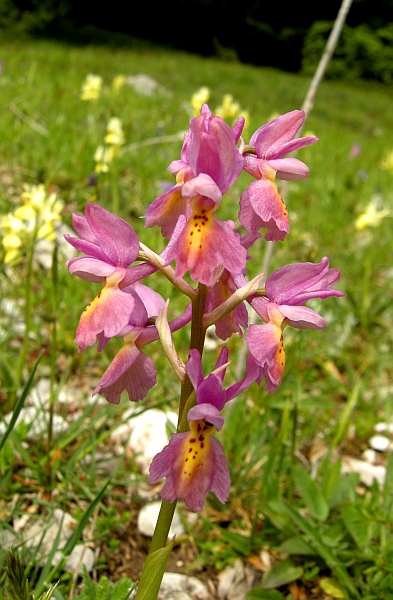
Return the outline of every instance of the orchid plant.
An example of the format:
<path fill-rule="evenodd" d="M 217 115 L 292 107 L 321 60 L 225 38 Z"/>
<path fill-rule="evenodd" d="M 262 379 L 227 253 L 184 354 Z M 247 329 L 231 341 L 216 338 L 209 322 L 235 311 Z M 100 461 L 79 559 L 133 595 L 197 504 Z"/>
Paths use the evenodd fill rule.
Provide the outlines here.
<path fill-rule="evenodd" d="M 313 136 L 294 138 L 306 118 L 302 111 L 296 110 L 275 118 L 258 129 L 247 144 L 241 139 L 245 120 L 241 117 L 231 128 L 204 103 L 200 116 L 191 119 L 179 159 L 169 164 L 169 170 L 175 177 L 175 185 L 155 200 L 145 211 L 146 227 L 161 227 L 162 235 L 170 240 L 160 256 L 140 242 L 137 235 L 128 223 L 100 206 L 87 204 L 85 215 L 73 214 L 73 226 L 79 237 L 66 236 L 68 242 L 84 255 L 67 261 L 69 273 L 102 286 L 99 293 L 83 311 L 76 334 L 79 353 L 97 342 L 99 352 L 115 337 L 123 339 L 123 344 L 92 394 L 103 394 L 110 403 L 118 404 L 124 390 L 132 402 L 142 401 L 157 381 L 157 369 L 154 361 L 143 349 L 158 339 L 181 384 L 178 426 L 169 443 L 152 461 L 149 480 L 152 485 L 166 478 L 161 494 L 163 503 L 136 598 L 157 598 L 159 583 L 151 584 L 151 557 L 158 557 L 162 574 L 169 554 L 164 550 L 176 502 L 182 499 L 190 511 L 202 511 L 209 491 L 223 503 L 227 500 L 231 483 L 229 470 L 223 447 L 215 436 L 224 425 L 223 407 L 254 384 L 263 385 L 267 393 L 274 393 L 280 385 L 285 365 L 283 334 L 286 327 L 321 329 L 326 326 L 325 319 L 304 304 L 310 299 L 344 295 L 333 287 L 339 280 L 339 271 L 330 268 L 328 258 L 323 257 L 319 263 L 296 263 L 281 267 L 270 275 L 263 286 L 264 273 L 248 281 L 247 266 L 254 243 L 261 235 L 260 230 L 266 227 L 265 240 L 283 241 L 290 230 L 288 211 L 278 191 L 276 179 L 296 180 L 306 178 L 310 172 L 303 162 L 284 155 L 319 141 Z M 206 329 L 215 325 L 217 336 L 224 342 L 234 334 L 245 335 L 248 355 L 244 376 L 229 387 L 224 388 L 224 376 L 229 363 L 228 349 L 224 346 L 212 372 L 203 376 L 202 361 Z M 189 298 L 189 306 L 183 313 L 168 321 L 169 302 L 148 286 L 149 276 L 158 270 L 177 290 Z M 239 233 L 234 221 L 219 220 L 219 209 L 225 195 L 244 170 L 254 178 L 240 197 L 238 218 L 243 228 Z M 175 348 L 171 333 L 190 324 L 191 330 L 188 359 L 185 364 Z M 262 322 L 248 326 L 247 304 L 255 311 Z"/>

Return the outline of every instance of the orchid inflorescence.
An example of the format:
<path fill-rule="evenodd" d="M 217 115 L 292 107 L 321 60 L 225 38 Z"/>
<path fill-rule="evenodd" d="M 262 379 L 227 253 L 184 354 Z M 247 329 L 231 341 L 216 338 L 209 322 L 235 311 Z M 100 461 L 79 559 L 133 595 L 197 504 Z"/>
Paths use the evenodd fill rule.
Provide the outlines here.
<path fill-rule="evenodd" d="M 307 166 L 296 158 L 283 158 L 287 154 L 317 142 L 316 136 L 294 138 L 305 118 L 304 112 L 296 110 L 275 118 L 258 129 L 247 144 L 241 139 L 245 118 L 239 118 L 232 128 L 204 104 L 200 116 L 191 119 L 180 157 L 168 166 L 175 179 L 175 185 L 156 199 L 145 211 L 146 227 L 158 226 L 169 241 L 164 251 L 159 255 L 139 241 L 138 236 L 127 222 L 98 205 L 87 204 L 85 215 L 73 214 L 73 226 L 79 237 L 66 236 L 67 241 L 84 255 L 67 261 L 69 273 L 104 286 L 83 312 L 76 333 L 79 353 L 98 342 L 98 350 L 102 351 L 113 337 L 122 338 L 124 343 L 93 392 L 103 394 L 110 403 L 118 404 L 123 390 L 135 402 L 144 399 L 157 380 L 157 369 L 154 361 L 144 350 L 147 345 L 160 339 L 165 353 L 181 382 L 179 425 L 168 444 L 152 461 L 149 481 L 154 484 L 166 476 L 161 498 L 168 501 L 183 500 L 191 511 L 202 511 L 208 491 L 212 491 L 222 503 L 227 500 L 230 484 L 229 469 L 222 445 L 213 435 L 224 425 L 223 410 L 226 404 L 249 388 L 254 382 L 272 394 L 280 386 L 285 364 L 283 334 L 285 327 L 321 329 L 326 326 L 325 319 L 304 304 L 311 299 L 343 296 L 342 292 L 332 289 L 339 279 L 339 271 L 330 268 L 326 256 L 318 263 L 295 263 L 279 268 L 266 279 L 264 288 L 260 287 L 263 273 L 248 282 L 246 277 L 250 251 L 263 228 L 267 229 L 265 240 L 283 241 L 290 229 L 288 211 L 278 191 L 276 179 L 293 180 L 306 178 L 309 173 Z M 201 364 L 206 328 L 215 325 L 217 335 L 223 342 L 236 333 L 242 336 L 245 329 L 248 355 L 244 377 L 225 389 L 224 376 L 229 363 L 228 348 L 222 349 L 213 372 L 204 377 Z M 169 302 L 142 282 L 159 270 L 191 303 L 183 313 L 168 321 Z M 219 221 L 218 213 L 225 194 L 236 182 L 243 170 L 255 178 L 241 195 L 238 218 L 245 231 L 243 236 L 238 232 L 233 221 Z M 190 354 L 185 365 L 178 355 L 171 334 L 191 322 Z M 256 312 L 262 322 L 249 325 L 246 303 Z M 186 273 L 198 284 L 195 288 L 184 277 Z"/>

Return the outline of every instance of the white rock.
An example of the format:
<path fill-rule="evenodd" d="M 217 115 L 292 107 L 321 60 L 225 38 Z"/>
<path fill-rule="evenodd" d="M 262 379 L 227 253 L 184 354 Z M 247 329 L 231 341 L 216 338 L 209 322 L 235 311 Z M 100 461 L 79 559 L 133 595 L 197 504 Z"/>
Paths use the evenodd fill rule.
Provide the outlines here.
<path fill-rule="evenodd" d="M 220 573 L 218 577 L 219 582 L 218 587 L 218 594 L 220 598 L 231 600 L 245 600 L 247 592 L 253 587 L 255 576 L 255 574 L 252 568 L 244 565 L 241 559 L 237 559 L 233 565 L 234 566 L 229 566 Z"/>
<path fill-rule="evenodd" d="M 37 437 L 46 437 L 47 433 L 48 425 L 47 423 L 48 415 L 46 411 L 40 408 L 33 406 L 23 407 L 14 426 L 17 426 L 23 421 L 28 427 L 26 437 L 29 441 Z M 66 421 L 60 415 L 54 415 L 53 420 L 53 433 L 55 437 L 60 434 L 66 432 L 68 428 Z M 12 417 L 12 413 L 8 413 L 4 418 L 4 422 L 0 424 L 0 434 L 3 434 Z"/>
<path fill-rule="evenodd" d="M 41 378 L 37 383 L 37 384 L 30 392 L 28 398 L 29 403 L 33 406 L 37 408 L 47 408 L 49 403 L 50 397 L 50 378 Z"/>
<path fill-rule="evenodd" d="M 374 431 L 377 433 L 382 433 L 387 431 L 388 430 L 388 426 L 387 423 L 383 422 L 378 422 L 374 427 Z"/>
<path fill-rule="evenodd" d="M 60 533 L 57 546 L 59 550 L 55 552 L 52 561 L 52 566 L 56 565 L 62 560 L 63 556 L 61 550 L 65 545 L 77 526 L 77 521 L 71 517 L 68 513 L 64 513 L 61 509 L 55 509 L 53 515 L 54 518 L 51 523 L 46 522 L 42 519 L 38 520 L 22 532 L 24 538 L 26 542 L 26 547 L 34 550 L 39 558 L 41 567 L 45 565 L 46 559 L 56 542 L 60 528 Z M 83 565 L 89 571 L 91 571 L 95 563 L 95 556 L 93 550 L 81 544 L 77 544 L 74 548 L 67 560 L 64 570 L 68 572 L 73 572 L 77 568 L 81 574 Z"/>
<path fill-rule="evenodd" d="M 367 462 L 349 457 L 343 457 L 341 472 L 342 474 L 355 472 L 360 474 L 360 478 L 362 483 L 367 486 L 371 486 L 375 478 L 380 485 L 384 485 L 386 474 L 386 467 L 379 465 L 372 465 Z"/>
<path fill-rule="evenodd" d="M 387 432 L 385 433 L 393 434 L 393 422 L 391 421 L 388 423 L 384 422 L 380 422 L 375 425 L 373 430 L 377 433 L 382 433 Z"/>
<path fill-rule="evenodd" d="M 145 505 L 139 512 L 137 524 L 139 532 L 148 537 L 152 537 L 153 535 L 160 509 L 161 502 L 153 502 Z M 175 510 L 174 516 L 169 533 L 168 537 L 171 538 L 175 535 L 179 536 L 184 534 L 185 530 L 177 510 Z"/>
<path fill-rule="evenodd" d="M 60 260 L 69 260 L 77 255 L 77 251 L 68 243 L 64 237 L 64 234 L 74 235 L 74 231 L 66 225 L 62 223 L 57 225 L 55 231 L 56 241 L 58 245 L 59 255 Z M 40 239 L 36 244 L 34 252 L 34 257 L 41 267 L 47 270 L 51 269 L 52 263 L 54 246 L 54 242 L 44 239 Z"/>
<path fill-rule="evenodd" d="M 128 76 L 126 80 L 127 84 L 131 86 L 138 93 L 145 96 L 151 96 L 158 92 L 164 94 L 168 94 L 167 90 L 156 81 L 155 79 L 148 75 L 144 74 L 136 74 L 138 75 Z"/>
<path fill-rule="evenodd" d="M 163 577 L 158 598 L 161 600 L 188 600 L 189 597 L 193 600 L 211 600 L 211 596 L 203 583 L 196 578 L 177 573 L 166 572 Z"/>
<path fill-rule="evenodd" d="M 374 464 L 375 463 L 377 459 L 377 455 L 376 451 L 370 448 L 368 448 L 362 453 L 362 457 L 366 462 L 370 464 Z"/>
<path fill-rule="evenodd" d="M 78 569 L 78 573 L 82 573 L 82 566 L 84 566 L 88 572 L 92 571 L 95 564 L 95 555 L 93 550 L 83 544 L 77 544 L 72 551 L 67 560 L 64 570 L 71 573 Z M 59 563 L 62 558 L 62 554 L 60 552 L 55 554 L 54 560 L 51 562 L 54 566 L 57 564 L 56 557 L 59 553 Z"/>
<path fill-rule="evenodd" d="M 390 445 L 390 441 L 388 437 L 381 435 L 376 435 L 372 437 L 371 437 L 369 441 L 369 444 L 371 447 L 373 449 L 380 452 L 385 452 L 389 450 Z"/>
<path fill-rule="evenodd" d="M 135 460 L 138 465 L 142 470 L 143 474 L 148 475 L 151 462 L 154 456 L 160 452 L 167 445 L 169 437 L 167 433 L 167 425 L 168 421 L 176 428 L 177 416 L 174 412 L 165 413 L 157 409 L 150 409 L 135 417 L 132 417 L 132 413 L 129 413 L 131 417 L 111 434 L 110 438 L 116 445 L 121 447 L 122 451 L 124 450 L 124 444 L 128 443 L 128 445 L 136 455 Z"/>

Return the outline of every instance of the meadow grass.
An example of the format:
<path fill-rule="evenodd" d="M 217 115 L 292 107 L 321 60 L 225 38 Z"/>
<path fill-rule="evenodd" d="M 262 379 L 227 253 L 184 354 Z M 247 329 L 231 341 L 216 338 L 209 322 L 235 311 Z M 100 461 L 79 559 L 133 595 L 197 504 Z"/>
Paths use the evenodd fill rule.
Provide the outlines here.
<path fill-rule="evenodd" d="M 340 287 L 346 298 L 325 300 L 321 312 L 330 325 L 322 332 L 293 331 L 286 337 L 287 365 L 280 391 L 271 397 L 255 386 L 230 410 L 222 437 L 231 468 L 232 486 L 229 501 L 224 507 L 212 497 L 192 536 L 199 550 L 194 567 L 201 570 L 212 564 L 218 570 L 239 556 L 255 558 L 262 547 L 294 557 L 280 583 L 287 585 L 290 568 L 300 568 L 295 577 L 311 599 L 320 597 L 319 581 L 324 577 L 345 595 L 337 597 L 387 598 L 393 585 L 393 540 L 390 529 L 393 464 L 389 469 L 384 494 L 376 485 L 361 496 L 357 477 L 340 477 L 338 460 L 342 452 L 360 457 L 375 422 L 393 417 L 392 358 L 393 279 L 391 229 L 393 211 L 392 170 L 380 168 L 383 161 L 392 150 L 393 92 L 385 87 L 369 84 L 322 83 L 305 130 L 320 138 L 319 144 L 303 149 L 299 157 L 311 168 L 308 180 L 290 183 L 286 200 L 291 216 L 291 233 L 283 243 L 276 244 L 271 269 L 296 261 L 319 261 L 325 254 L 341 273 Z M 188 129 L 187 103 L 194 92 L 204 84 L 211 89 L 210 106 L 213 110 L 229 92 L 250 115 L 245 138 L 274 115 L 300 108 L 309 80 L 297 75 L 174 52 L 144 48 L 132 50 L 69 46 L 49 41 L 12 41 L 3 44 L 1 54 L 4 70 L 0 78 L 0 214 L 16 209 L 24 183 L 43 183 L 65 201 L 64 221 L 70 225 L 72 211 L 82 212 L 88 201 L 95 201 L 112 210 L 114 186 L 119 197 L 119 212 L 134 228 L 143 242 L 161 252 L 162 238 L 155 230 L 145 230 L 140 216 L 161 190 L 161 181 L 173 181 L 166 168 L 179 155 L 181 140 L 142 145 L 146 139 L 176 135 Z M 83 518 L 106 481 L 91 462 L 87 472 L 83 462 L 85 456 L 104 446 L 111 429 L 119 423 L 127 404 L 124 400 L 119 407 L 89 406 L 63 439 L 54 440 L 49 450 L 43 438 L 25 447 L 26 432 L 22 426 L 13 431 L 0 456 L 3 520 L 8 524 L 33 503 L 37 514 L 58 505 Z M 43 347 L 44 353 L 35 376 L 52 375 L 54 407 L 60 384 L 69 383 L 88 391 L 115 354 L 112 346 L 99 355 L 91 349 L 78 356 L 73 340 L 80 313 L 96 292 L 95 286 L 71 277 L 60 263 L 55 280 L 45 269 L 34 269 L 31 286 L 32 318 L 29 328 L 28 349 L 21 382 L 14 375 L 21 343 L 12 326 L 15 316 L 3 317 L 0 366 L 2 410 L 9 411 Z M 111 505 L 97 500 L 96 538 L 100 540 L 102 573 L 116 547 L 116 533 L 122 521 L 114 506 L 124 506 L 131 472 L 134 482 L 143 479 L 130 459 L 122 460 L 111 481 Z M 113 115 L 122 119 L 127 145 L 135 145 L 116 158 L 116 181 L 110 173 L 97 175 L 97 185 L 91 185 L 88 178 L 94 171 L 94 151 L 104 139 L 106 124 Z M 159 382 L 142 406 L 176 406 L 178 388 L 157 344 L 150 352 L 159 367 Z M 0 273 L 0 292 L 3 298 L 12 298 L 23 312 L 27 264 L 25 260 L 13 269 L 3 267 Z M 127 85 L 115 94 L 110 86 L 115 75 L 149 74 L 163 87 L 154 96 L 142 96 Z M 379 205 L 392 211 L 378 226 L 358 231 L 354 222 L 377 194 Z M 80 89 L 88 72 L 103 77 L 103 92 L 97 101 L 81 102 Z M 244 173 L 220 210 L 220 219 L 233 218 L 233 207 L 249 178 Z M 40 592 L 44 580 L 37 561 L 28 560 L 29 577 Z M 165 298 L 173 294 L 168 283 L 155 275 L 155 287 Z M 188 339 L 182 330 L 174 337 L 185 359 Z M 64 574 L 56 598 L 69 593 L 71 578 Z M 314 464 L 311 450 L 320 444 L 323 458 Z M 172 298 L 173 312 L 184 308 L 184 299 Z M 313 473 L 314 479 L 299 469 L 299 456 Z M 205 356 L 206 367 L 215 363 L 217 350 Z M 238 352 L 242 340 L 231 339 L 230 350 Z M 296 597 L 281 586 L 287 600 Z M 56 302 L 51 302 L 56 285 Z"/>

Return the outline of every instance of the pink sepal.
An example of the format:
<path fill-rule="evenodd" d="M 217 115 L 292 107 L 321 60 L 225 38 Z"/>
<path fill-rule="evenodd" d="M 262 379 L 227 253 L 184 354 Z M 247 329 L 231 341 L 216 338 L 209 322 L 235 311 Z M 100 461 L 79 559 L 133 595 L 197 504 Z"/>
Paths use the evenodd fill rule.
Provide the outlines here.
<path fill-rule="evenodd" d="M 132 295 L 123 292 L 116 286 L 105 287 L 100 293 L 88 306 L 82 314 L 79 323 L 76 334 L 75 342 L 78 346 L 78 351 L 82 352 L 89 346 L 94 345 L 98 334 L 103 333 L 105 337 L 111 338 L 117 335 L 128 323 L 134 307 L 135 301 Z"/>
<path fill-rule="evenodd" d="M 115 273 L 116 267 L 95 258 L 85 257 L 76 257 L 67 261 L 66 265 L 70 274 L 73 274 L 85 280 L 97 283 L 101 283 L 103 278 L 105 278 Z"/>
<path fill-rule="evenodd" d="M 148 356 L 139 350 L 135 345 L 126 343 L 123 347 L 117 354 L 101 379 L 99 384 L 94 391 L 93 395 L 99 393 L 105 396 L 109 403 L 114 404 L 119 404 L 121 394 L 125 389 L 131 401 L 138 401 L 144 399 L 148 392 L 156 384 L 156 369 L 154 361 Z"/>
<path fill-rule="evenodd" d="M 267 232 L 264 238 L 268 241 L 283 241 L 290 229 L 288 214 L 286 207 L 278 192 L 276 184 L 268 178 L 263 178 L 249 184 L 251 185 L 242 193 L 240 204 L 239 219 L 243 226 L 251 233 L 257 233 L 261 227 L 267 227 Z"/>

